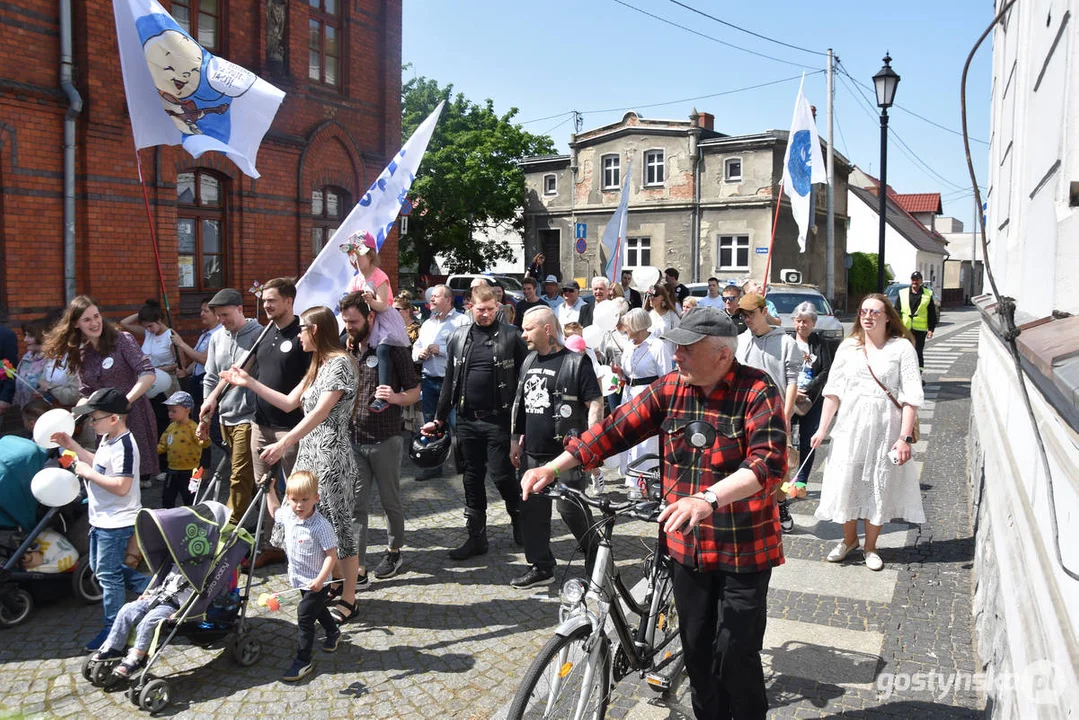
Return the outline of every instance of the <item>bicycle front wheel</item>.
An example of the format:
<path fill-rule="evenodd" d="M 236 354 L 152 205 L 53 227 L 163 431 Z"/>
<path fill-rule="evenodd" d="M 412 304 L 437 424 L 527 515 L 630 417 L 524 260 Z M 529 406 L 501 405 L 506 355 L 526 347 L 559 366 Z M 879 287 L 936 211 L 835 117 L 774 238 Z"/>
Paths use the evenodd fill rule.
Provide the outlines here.
<path fill-rule="evenodd" d="M 528 669 L 508 712 L 508 719 L 557 718 L 600 720 L 605 716 L 610 690 L 610 643 L 602 634 L 591 654 L 586 647 L 592 628 L 585 625 L 568 636 L 555 635 L 546 643 Z"/>

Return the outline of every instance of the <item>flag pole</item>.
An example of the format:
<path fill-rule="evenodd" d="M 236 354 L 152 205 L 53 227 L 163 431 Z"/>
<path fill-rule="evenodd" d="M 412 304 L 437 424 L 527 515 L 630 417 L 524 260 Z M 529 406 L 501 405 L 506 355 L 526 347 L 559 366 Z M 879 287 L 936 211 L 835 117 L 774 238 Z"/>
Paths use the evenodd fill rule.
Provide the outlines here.
<path fill-rule="evenodd" d="M 159 281 L 159 285 L 162 295 L 164 308 L 169 327 L 173 327 L 168 295 L 165 288 L 156 232 L 148 200 L 148 194 L 143 174 L 139 149 L 135 147 L 136 164 L 145 207 L 156 264 Z"/>
<path fill-rule="evenodd" d="M 766 292 L 770 273 L 770 266 L 778 222 L 779 213 L 783 194 L 783 184 L 780 182 L 775 213 L 771 237 L 762 286 L 762 292 Z"/>

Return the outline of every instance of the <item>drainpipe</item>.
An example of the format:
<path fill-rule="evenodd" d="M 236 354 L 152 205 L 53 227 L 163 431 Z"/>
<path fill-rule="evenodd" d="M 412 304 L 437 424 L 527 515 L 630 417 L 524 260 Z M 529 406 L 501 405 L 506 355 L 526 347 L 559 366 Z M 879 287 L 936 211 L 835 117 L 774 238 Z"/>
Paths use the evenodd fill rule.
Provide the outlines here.
<path fill-rule="evenodd" d="M 700 282 L 700 240 L 701 220 L 700 216 L 701 156 L 699 141 L 700 131 L 698 115 L 695 110 L 691 118 L 697 126 L 690 130 L 689 143 L 689 152 L 694 168 L 694 199 L 691 229 L 690 263 L 691 271 L 691 282 Z"/>
<path fill-rule="evenodd" d="M 65 302 L 69 302 L 76 296 L 75 177 L 76 119 L 82 109 L 82 99 L 72 82 L 72 17 L 71 0 L 59 0 L 60 38 L 61 61 L 60 68 L 60 85 L 67 96 L 69 102 L 64 121 L 64 151 L 63 162 L 64 184 L 64 207 L 63 212 L 64 234 L 64 280 Z"/>

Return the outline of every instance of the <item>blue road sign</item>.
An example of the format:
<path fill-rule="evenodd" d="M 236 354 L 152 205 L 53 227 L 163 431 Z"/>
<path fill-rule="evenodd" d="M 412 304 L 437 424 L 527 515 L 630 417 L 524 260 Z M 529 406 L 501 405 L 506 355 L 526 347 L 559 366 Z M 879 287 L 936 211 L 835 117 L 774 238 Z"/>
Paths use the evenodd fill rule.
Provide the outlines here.
<path fill-rule="evenodd" d="M 755 250 L 756 254 L 767 254 L 768 252 L 768 248 L 766 247 L 756 247 Z"/>
<path fill-rule="evenodd" d="M 575 247 L 576 251 L 580 254 L 584 254 L 586 252 L 587 246 L 585 239 L 581 238 L 576 240 Z"/>
<path fill-rule="evenodd" d="M 575 239 L 585 239 L 587 236 L 587 227 L 586 223 L 576 223 L 575 228 Z"/>

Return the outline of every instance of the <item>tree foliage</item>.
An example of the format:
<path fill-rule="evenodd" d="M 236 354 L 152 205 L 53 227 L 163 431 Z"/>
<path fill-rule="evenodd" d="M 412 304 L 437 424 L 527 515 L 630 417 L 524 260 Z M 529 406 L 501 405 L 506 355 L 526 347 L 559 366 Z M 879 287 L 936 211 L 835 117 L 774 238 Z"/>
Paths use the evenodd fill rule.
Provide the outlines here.
<path fill-rule="evenodd" d="M 848 293 L 850 298 L 860 298 L 867 294 L 877 291 L 877 278 L 878 270 L 877 261 L 878 257 L 876 253 L 855 252 L 851 254 L 852 262 L 851 267 L 848 271 Z M 895 278 L 889 266 L 885 265 L 886 282 L 890 282 Z"/>
<path fill-rule="evenodd" d="M 407 138 L 442 100 L 446 102 L 410 194 L 414 203 L 408 222 L 408 232 L 401 241 L 401 262 L 406 265 L 416 264 L 419 274 L 430 273 L 436 254 L 446 258 L 447 270 L 458 272 L 481 272 L 498 260 L 510 258 L 508 243 L 496 241 L 476 243 L 471 239 L 485 230 L 510 227 L 523 233 L 524 174 L 517 162 L 527 156 L 554 153 L 554 145 L 550 137 L 531 135 L 512 121 L 518 111 L 513 107 L 502 117 L 497 114 L 490 99 L 481 104 L 472 103 L 461 93 L 453 95 L 453 85 L 441 86 L 435 80 L 416 76 L 402 85 L 402 135 Z"/>

